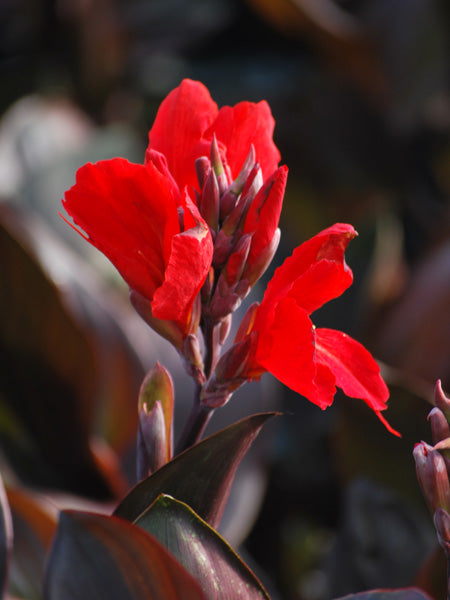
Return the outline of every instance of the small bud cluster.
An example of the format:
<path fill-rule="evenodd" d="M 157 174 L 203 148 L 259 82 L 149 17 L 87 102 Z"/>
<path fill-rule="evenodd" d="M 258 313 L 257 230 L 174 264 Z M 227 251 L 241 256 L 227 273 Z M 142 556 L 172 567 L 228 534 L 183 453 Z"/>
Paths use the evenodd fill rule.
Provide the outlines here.
<path fill-rule="evenodd" d="M 264 272 L 275 254 L 280 237 L 277 229 L 271 242 L 257 258 L 249 261 L 249 257 L 254 231 L 247 231 L 247 218 L 251 205 L 256 202 L 262 205 L 268 200 L 272 187 L 264 185 L 261 169 L 255 158 L 255 150 L 252 146 L 239 174 L 232 182 L 229 169 L 222 159 L 218 143 L 214 137 L 211 143 L 210 158 L 200 157 L 196 162 L 196 170 L 200 190 L 197 194 L 197 205 L 201 214 L 209 226 L 214 245 L 214 252 L 210 274 L 202 290 L 203 317 L 216 324 L 227 318 L 239 306 L 254 284 Z"/>
<path fill-rule="evenodd" d="M 211 268 L 201 291 L 200 324 L 208 347 L 213 349 L 213 355 L 205 359 L 204 371 L 206 375 L 203 379 L 200 374 L 203 365 L 199 354 L 197 381 L 202 384 L 207 383 L 202 392 L 202 402 L 213 409 L 223 405 L 235 390 L 248 379 L 248 371 L 245 367 L 250 362 L 255 341 L 250 337 L 240 343 L 236 343 L 228 353 L 219 360 L 220 349 L 227 337 L 231 326 L 232 315 L 270 264 L 280 242 L 280 231 L 276 225 L 268 225 L 258 219 L 263 207 L 271 207 L 276 204 L 284 192 L 286 177 L 286 168 L 279 169 L 264 182 L 261 169 L 252 146 L 238 176 L 234 180 L 214 136 L 210 146 L 210 157 L 202 156 L 196 160 L 196 171 L 199 189 L 196 193 L 196 202 L 200 213 L 208 225 L 214 245 L 214 249 Z M 257 236 L 263 236 L 269 241 L 255 250 L 254 241 Z"/>
<path fill-rule="evenodd" d="M 430 412 L 428 416 L 431 426 L 433 446 L 422 441 L 415 446 L 413 453 L 415 461 L 417 476 L 423 495 L 433 517 L 439 541 L 446 553 L 450 553 L 450 424 L 450 399 L 444 394 L 440 380 L 435 386 L 434 401 L 435 406 Z"/>

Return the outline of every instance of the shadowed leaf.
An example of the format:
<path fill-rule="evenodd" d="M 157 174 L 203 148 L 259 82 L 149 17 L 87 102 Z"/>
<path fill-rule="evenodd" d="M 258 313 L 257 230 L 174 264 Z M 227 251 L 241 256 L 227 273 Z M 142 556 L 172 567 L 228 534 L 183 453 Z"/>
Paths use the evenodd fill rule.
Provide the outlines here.
<path fill-rule="evenodd" d="M 35 494 L 17 489 L 8 489 L 8 498 L 11 508 L 14 532 L 14 544 L 11 564 L 9 589 L 14 595 L 32 600 L 41 600 L 41 585 L 46 557 L 56 528 L 56 509 L 43 498 Z"/>
<path fill-rule="evenodd" d="M 217 528 L 225 506 L 237 467 L 266 421 L 277 413 L 262 413 L 245 418 L 209 437 L 184 452 L 133 488 L 116 509 L 115 514 L 131 521 L 136 520 L 156 499 L 161 494 L 167 494 L 187 504 L 203 519 L 213 527 Z"/>
<path fill-rule="evenodd" d="M 76 492 L 84 491 L 98 497 L 108 497 L 108 490 L 92 459 L 87 438 L 93 410 L 92 399 L 95 382 L 95 358 L 89 341 L 65 306 L 63 299 L 56 286 L 24 241 L 31 242 L 17 215 L 2 207 L 0 214 L 0 253 L 2 257 L 2 266 L 0 270 L 0 314 L 7 316 L 0 321 L 0 351 L 3 358 L 0 367 L 1 446 L 18 475 L 29 484 L 58 487 Z"/>
<path fill-rule="evenodd" d="M 90 513 L 74 511 L 64 511 L 61 515 L 58 531 L 53 545 L 45 578 L 43 600 L 84 600 L 93 598 L 99 600 L 180 600 L 188 598 L 192 600 L 207 600 L 199 586 L 187 572 L 167 551 L 160 543 L 141 529 L 121 519 Z"/>
<path fill-rule="evenodd" d="M 122 325 L 122 305 L 113 293 L 105 294 L 96 273 L 66 247 L 35 215 L 0 205 L 0 314 L 8 316 L 0 321 L 0 352 L 3 359 L 0 365 L 0 444 L 14 470 L 23 481 L 30 485 L 55 488 L 99 499 L 122 496 L 126 490 L 117 479 L 113 481 L 110 473 L 92 446 L 91 434 L 104 438 L 113 451 L 120 454 L 128 450 L 135 437 L 137 418 L 136 412 L 128 409 L 135 404 L 143 369 Z"/>
<path fill-rule="evenodd" d="M 239 598 L 243 600 L 268 599 L 268 595 L 256 577 L 223 538 L 204 521 L 197 516 L 187 505 L 168 496 L 161 495 L 154 503 L 135 523 L 141 527 L 156 538 L 169 550 L 200 584 L 209 600 L 233 598 Z"/>

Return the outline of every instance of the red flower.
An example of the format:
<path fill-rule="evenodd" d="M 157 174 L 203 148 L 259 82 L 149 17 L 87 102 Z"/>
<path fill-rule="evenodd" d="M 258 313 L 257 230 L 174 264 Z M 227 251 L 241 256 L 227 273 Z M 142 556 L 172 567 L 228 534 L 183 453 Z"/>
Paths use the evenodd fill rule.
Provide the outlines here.
<path fill-rule="evenodd" d="M 169 169 L 181 190 L 185 185 L 197 187 L 195 164 L 196 159 L 202 156 L 209 156 L 212 138 L 215 134 L 221 152 L 222 160 L 228 165 L 233 179 L 237 177 L 253 144 L 256 158 L 261 168 L 264 181 L 275 171 L 280 160 L 280 155 L 272 139 L 275 123 L 268 105 L 264 100 L 256 104 L 247 101 L 241 102 L 233 107 L 225 106 L 219 110 L 205 86 L 199 82 L 186 79 L 171 92 L 161 104 L 149 135 L 149 147 L 163 154 L 166 158 Z"/>
<path fill-rule="evenodd" d="M 263 300 L 244 320 L 236 339 L 238 343 L 251 339 L 249 360 L 244 372 L 239 373 L 239 377 L 258 378 L 264 371 L 269 371 L 286 385 L 323 409 L 332 404 L 337 385 L 349 396 L 363 399 L 392 432 L 396 433 L 386 422 L 379 412 L 385 409 L 389 393 L 386 385 L 380 375 L 378 365 L 368 351 L 359 343 L 340 331 L 314 327 L 309 315 L 328 301 L 340 295 L 351 285 L 353 278 L 351 270 L 345 263 L 344 253 L 349 241 L 357 235 L 352 226 L 344 224 L 335 224 L 299 246 L 275 273 L 267 288 Z"/>
<path fill-rule="evenodd" d="M 150 302 L 153 317 L 174 322 L 184 335 L 191 332 L 191 312 L 193 303 L 203 283 L 211 265 L 213 247 L 209 229 L 184 189 L 181 193 L 168 173 L 164 158 L 154 152 L 153 160 L 144 165 L 133 164 L 124 159 L 118 158 L 85 165 L 78 170 L 75 185 L 65 193 L 64 206 L 73 220 L 83 231 L 75 229 L 88 241 L 104 253 L 116 267 L 132 290 L 136 291 Z"/>
<path fill-rule="evenodd" d="M 78 228 L 78 232 L 107 256 L 119 271 L 132 290 L 141 296 L 132 295 L 133 303 L 148 322 L 178 346 L 184 337 L 195 330 L 198 320 L 198 310 L 192 315 L 193 304 L 211 266 L 213 246 L 208 227 L 192 200 L 194 196 L 192 188 L 196 186 L 196 159 L 210 154 L 211 143 L 215 135 L 228 179 L 237 177 L 252 147 L 262 173 L 257 180 L 269 177 L 268 182 L 255 197 L 255 208 L 250 210 L 245 225 L 245 232 L 253 235 L 248 262 L 248 277 L 254 281 L 267 261 L 267 246 L 274 245 L 287 172 L 286 168 L 276 170 L 280 155 L 272 140 L 274 121 L 266 102 L 254 103 L 242 102 L 233 107 L 217 108 L 205 86 L 198 82 L 185 80 L 162 102 L 150 134 L 144 165 L 137 165 L 120 158 L 86 165 L 78 170 L 76 183 L 65 195 L 64 206 Z M 176 323 L 175 333 L 167 324 L 155 323 L 153 319 Z"/>

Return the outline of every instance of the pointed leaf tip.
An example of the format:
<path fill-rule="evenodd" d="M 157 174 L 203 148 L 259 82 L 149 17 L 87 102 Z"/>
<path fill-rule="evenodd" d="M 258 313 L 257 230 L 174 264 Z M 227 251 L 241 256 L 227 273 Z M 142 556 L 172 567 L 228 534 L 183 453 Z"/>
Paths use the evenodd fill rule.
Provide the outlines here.
<path fill-rule="evenodd" d="M 185 451 L 134 487 L 116 509 L 115 514 L 133 522 L 152 504 L 161 493 L 167 494 L 187 504 L 203 519 L 216 529 L 220 521 L 236 471 L 242 459 L 267 420 L 278 413 L 262 413 L 247 417 L 209 437 Z"/>

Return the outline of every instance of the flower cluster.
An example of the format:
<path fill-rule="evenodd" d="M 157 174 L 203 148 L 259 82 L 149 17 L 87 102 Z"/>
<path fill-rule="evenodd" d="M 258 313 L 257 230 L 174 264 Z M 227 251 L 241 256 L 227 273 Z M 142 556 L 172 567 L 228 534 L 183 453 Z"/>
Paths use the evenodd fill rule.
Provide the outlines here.
<path fill-rule="evenodd" d="M 287 168 L 279 165 L 280 155 L 273 141 L 274 121 L 267 102 L 245 102 L 219 109 L 202 83 L 184 80 L 162 103 L 149 134 L 149 144 L 143 166 L 119 158 L 86 165 L 78 171 L 75 185 L 66 192 L 64 205 L 77 231 L 111 260 L 130 287 L 132 303 L 147 323 L 173 343 L 185 360 L 189 373 L 197 380 L 200 389 L 199 402 L 204 410 L 212 410 L 224 404 L 236 388 L 268 371 L 291 388 L 322 408 L 331 405 L 338 385 L 347 395 L 364 400 L 393 433 L 381 414 L 386 407 L 388 391 L 374 359 L 363 346 L 342 332 L 314 327 L 309 315 L 352 284 L 352 273 L 343 258 L 347 245 L 357 234 L 351 225 L 337 223 L 299 246 L 275 273 L 261 302 L 250 306 L 228 351 L 221 355 L 222 346 L 228 334 L 233 313 L 267 268 L 276 251 L 280 237 L 278 225 L 287 178 Z M 203 349 L 197 337 L 199 329 L 203 335 Z"/>

